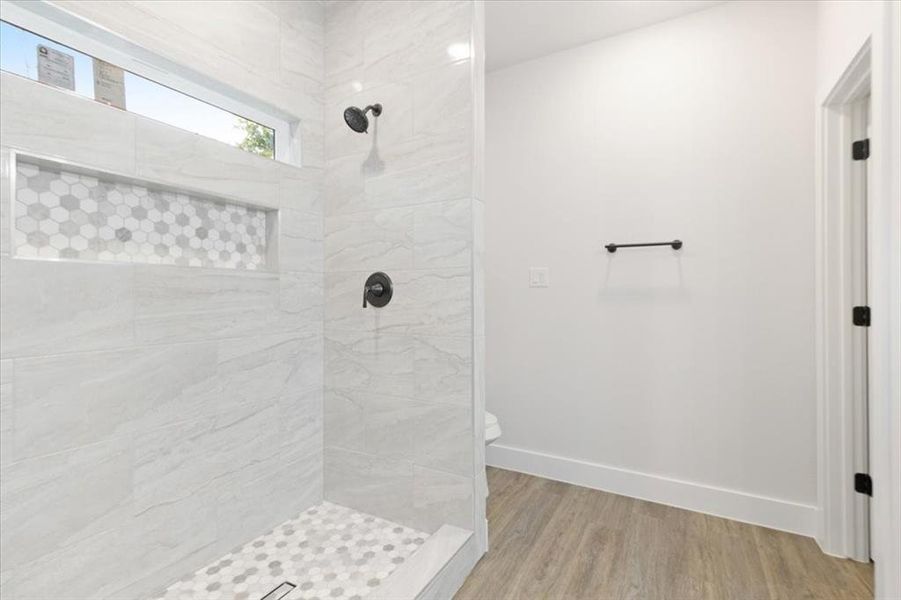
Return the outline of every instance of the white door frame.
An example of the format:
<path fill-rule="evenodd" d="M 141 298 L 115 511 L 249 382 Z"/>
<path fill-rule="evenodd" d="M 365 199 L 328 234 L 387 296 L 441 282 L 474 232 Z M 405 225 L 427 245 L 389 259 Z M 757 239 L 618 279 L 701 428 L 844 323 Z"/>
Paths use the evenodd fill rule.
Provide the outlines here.
<path fill-rule="evenodd" d="M 889 0 L 849 4 L 847 13 L 860 16 L 861 22 L 849 23 L 842 35 L 843 44 L 860 35 L 859 47 L 836 82 L 820 81 L 817 102 L 817 193 L 815 229 L 817 237 L 817 334 L 819 526 L 817 540 L 825 552 L 841 556 L 853 555 L 853 516 L 847 502 L 850 486 L 847 460 L 852 428 L 835 384 L 837 377 L 832 368 L 840 362 L 841 339 L 833 329 L 848 316 L 837 314 L 832 290 L 838 289 L 836 278 L 837 266 L 829 260 L 844 241 L 835 228 L 836 202 L 842 198 L 842 169 L 829 150 L 841 130 L 842 118 L 837 106 L 852 98 L 855 87 L 870 70 L 870 108 L 871 130 L 868 165 L 867 240 L 868 265 L 867 300 L 872 312 L 872 325 L 867 332 L 868 394 L 870 409 L 870 442 L 869 471 L 873 479 L 873 496 L 870 502 L 871 536 L 870 550 L 875 566 L 875 596 L 879 599 L 901 599 L 901 167 L 901 3 Z M 849 48 L 830 48 L 844 56 Z"/>
<path fill-rule="evenodd" d="M 867 424 L 865 406 L 861 407 L 860 381 L 855 382 L 855 358 L 859 358 L 860 346 L 851 317 L 855 299 L 852 291 L 855 274 L 859 274 L 860 264 L 855 264 L 854 203 L 860 200 L 859 169 L 851 161 L 851 145 L 860 130 L 859 123 L 860 102 L 871 93 L 871 47 L 867 41 L 821 107 L 819 135 L 819 186 L 816 220 L 817 228 L 817 312 L 818 436 L 819 454 L 818 475 L 820 519 L 818 541 L 825 552 L 862 561 L 870 560 L 868 528 L 868 498 L 853 490 L 854 473 L 866 467 Z"/>

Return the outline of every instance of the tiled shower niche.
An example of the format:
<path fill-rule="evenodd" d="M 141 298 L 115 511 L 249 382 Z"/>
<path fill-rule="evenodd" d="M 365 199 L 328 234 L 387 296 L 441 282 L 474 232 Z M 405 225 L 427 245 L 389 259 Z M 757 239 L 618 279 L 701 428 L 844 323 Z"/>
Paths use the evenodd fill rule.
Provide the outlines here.
<path fill-rule="evenodd" d="M 165 186 L 19 155 L 15 159 L 15 187 L 12 237 L 16 256 L 28 258 L 65 259 L 162 264 L 196 267 L 253 270 L 272 270 L 274 260 L 268 260 L 268 236 L 274 228 L 275 211 L 197 195 Z"/>

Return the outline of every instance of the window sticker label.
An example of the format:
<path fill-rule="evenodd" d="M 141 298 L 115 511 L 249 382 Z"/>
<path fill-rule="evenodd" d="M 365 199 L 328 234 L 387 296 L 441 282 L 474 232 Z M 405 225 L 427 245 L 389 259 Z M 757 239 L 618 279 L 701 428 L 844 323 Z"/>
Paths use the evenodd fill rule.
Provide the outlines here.
<path fill-rule="evenodd" d="M 94 92 L 95 100 L 120 109 L 125 110 L 126 106 L 124 76 L 124 70 L 118 67 L 94 57 L 93 61 L 94 83 Z"/>
<path fill-rule="evenodd" d="M 39 82 L 74 91 L 75 87 L 74 60 L 73 56 L 52 48 L 42 45 L 37 45 L 38 78 Z"/>

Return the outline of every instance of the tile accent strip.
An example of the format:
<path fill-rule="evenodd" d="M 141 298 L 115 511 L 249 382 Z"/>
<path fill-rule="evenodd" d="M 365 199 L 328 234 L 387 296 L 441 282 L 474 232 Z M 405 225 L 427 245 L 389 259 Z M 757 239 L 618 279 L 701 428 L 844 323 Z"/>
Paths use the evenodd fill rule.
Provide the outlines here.
<path fill-rule="evenodd" d="M 32 163 L 19 157 L 16 166 L 15 217 L 13 229 L 15 254 L 22 257 L 164 264 L 194 267 L 256 270 L 266 268 L 267 211 L 237 204 L 195 197 L 184 193 L 127 181 L 111 176 L 104 178 L 68 170 L 61 165 L 53 166 L 44 161 Z"/>

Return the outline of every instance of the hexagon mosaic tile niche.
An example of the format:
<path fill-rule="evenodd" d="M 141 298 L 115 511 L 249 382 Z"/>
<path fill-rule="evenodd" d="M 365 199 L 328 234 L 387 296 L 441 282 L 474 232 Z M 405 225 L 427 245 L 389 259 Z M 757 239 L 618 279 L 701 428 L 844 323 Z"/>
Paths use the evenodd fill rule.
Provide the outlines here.
<path fill-rule="evenodd" d="M 19 159 L 16 165 L 14 240 L 16 254 L 23 257 L 148 263 L 200 267 L 255 270 L 266 268 L 267 211 L 241 205 L 198 198 L 187 194 L 119 180 L 111 177 L 107 179 Z"/>

